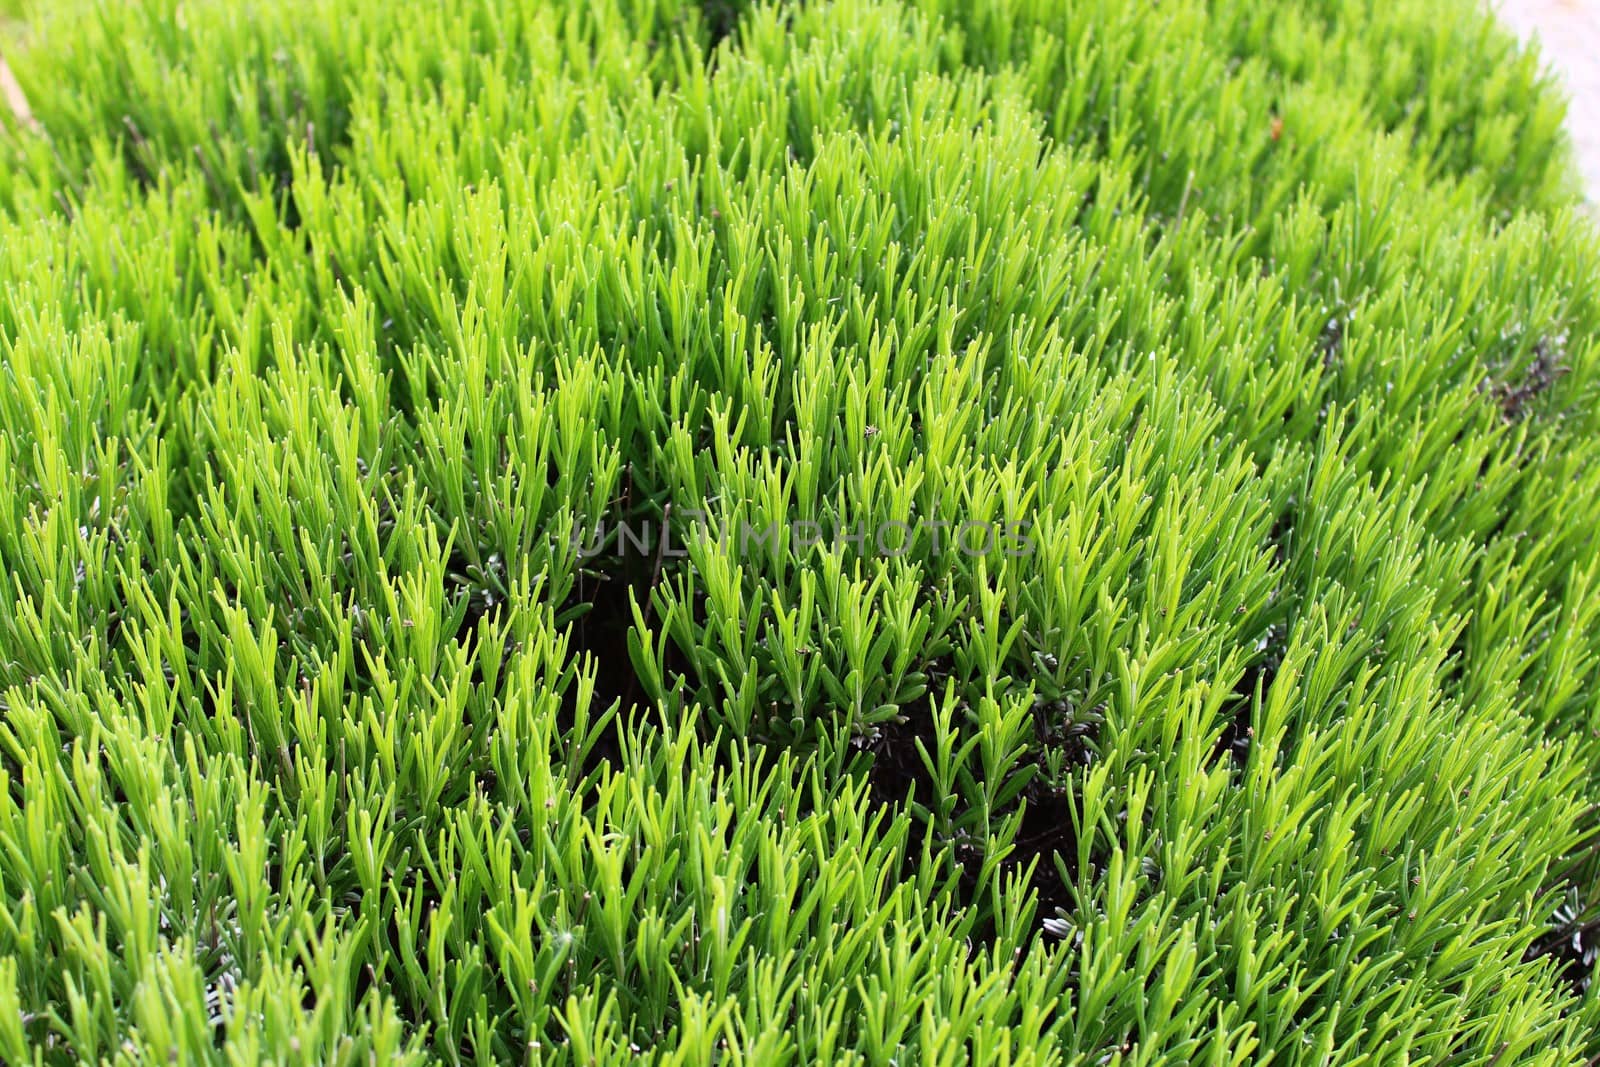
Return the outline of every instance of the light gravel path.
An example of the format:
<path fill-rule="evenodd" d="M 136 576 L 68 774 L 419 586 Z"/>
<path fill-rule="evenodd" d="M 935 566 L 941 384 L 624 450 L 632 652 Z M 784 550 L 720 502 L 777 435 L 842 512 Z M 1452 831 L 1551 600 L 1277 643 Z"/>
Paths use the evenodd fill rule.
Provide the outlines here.
<path fill-rule="evenodd" d="M 0 98 L 21 123 L 32 126 L 33 121 L 26 98 L 5 60 L 4 55 L 0 53 Z"/>
<path fill-rule="evenodd" d="M 1536 40 L 1545 63 L 1561 77 L 1569 97 L 1568 125 L 1576 147 L 1579 167 L 1586 181 L 1590 200 L 1600 204 L 1600 0 L 1493 0 L 1502 21 L 1525 40 Z"/>

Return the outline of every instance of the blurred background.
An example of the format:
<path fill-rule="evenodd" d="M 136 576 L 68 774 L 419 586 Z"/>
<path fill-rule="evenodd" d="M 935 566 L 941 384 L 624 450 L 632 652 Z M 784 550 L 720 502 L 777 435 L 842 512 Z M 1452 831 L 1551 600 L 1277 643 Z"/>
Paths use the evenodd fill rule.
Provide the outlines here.
<path fill-rule="evenodd" d="M 1563 78 L 1571 100 L 1568 121 L 1576 144 L 1579 166 L 1585 178 L 1591 202 L 1600 201 L 1600 0 L 1494 0 L 1494 6 L 1505 23 L 1525 39 L 1536 40 L 1548 65 Z"/>

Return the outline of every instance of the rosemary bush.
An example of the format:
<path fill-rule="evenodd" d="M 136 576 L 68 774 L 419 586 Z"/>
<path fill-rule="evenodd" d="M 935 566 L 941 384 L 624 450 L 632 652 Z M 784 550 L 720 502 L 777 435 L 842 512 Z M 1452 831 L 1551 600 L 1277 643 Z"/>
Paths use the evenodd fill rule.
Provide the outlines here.
<path fill-rule="evenodd" d="M 1474 4 L 1415 0 L 835 0 L 748 5 L 725 0 L 54 0 L 5 3 L 4 48 L 38 123 L 0 125 L 0 1059 L 7 1063 L 749 1063 L 1580 1063 L 1597 1053 L 1595 800 L 1600 783 L 1600 250 L 1570 177 L 1559 96 Z"/>

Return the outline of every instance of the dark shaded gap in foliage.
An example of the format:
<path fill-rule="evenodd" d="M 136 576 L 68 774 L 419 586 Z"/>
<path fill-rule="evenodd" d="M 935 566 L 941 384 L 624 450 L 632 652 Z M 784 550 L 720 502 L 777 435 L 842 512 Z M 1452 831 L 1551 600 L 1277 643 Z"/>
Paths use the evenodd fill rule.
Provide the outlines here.
<path fill-rule="evenodd" d="M 1291 620 L 1286 614 L 1267 624 L 1257 640 L 1257 654 L 1245 669 L 1224 707 L 1225 723 L 1212 752 L 1212 764 L 1231 758 L 1236 769 L 1242 770 L 1248 761 L 1254 738 L 1254 713 L 1258 694 L 1265 694 L 1274 683 L 1286 652 Z M 1290 560 L 1294 535 L 1294 511 L 1292 507 L 1278 516 L 1267 538 L 1278 568 L 1285 568 Z M 1336 329 L 1338 319 L 1331 319 L 1329 330 Z M 1329 336 L 1324 333 L 1325 346 Z M 1324 347 L 1325 358 L 1329 349 Z"/>
<path fill-rule="evenodd" d="M 1069 788 L 1048 783 L 1043 773 L 1043 748 L 1065 750 L 1068 767 L 1086 767 L 1094 758 L 1095 716 L 1074 723 L 1062 701 L 1038 701 L 1034 709 L 1035 736 L 1041 748 L 1033 755 L 1032 776 L 1022 794 L 1022 816 L 1008 853 L 998 866 L 1002 878 L 1032 868 L 1027 885 L 1036 893 L 1036 914 L 1046 921 L 1072 911 L 1075 903 L 1071 887 L 1064 881 L 1056 860 L 1068 865 L 1078 849 Z M 912 802 L 926 801 L 934 794 L 934 780 L 921 754 L 937 750 L 930 697 L 902 709 L 902 714 L 857 743 L 871 759 L 864 770 L 873 799 L 887 807 L 903 809 Z M 977 903 L 986 855 L 984 843 L 959 832 L 946 842 L 957 874 L 958 904 L 967 909 Z M 920 855 L 932 829 L 924 819 L 914 817 L 905 855 L 908 866 Z M 992 916 L 982 916 L 974 931 L 974 951 L 992 945 L 997 934 Z M 950 664 L 929 665 L 930 693 L 940 691 L 937 683 L 949 672 Z M 1004 818 L 1017 809 L 992 813 L 994 821 Z M 907 879 L 914 873 L 909 870 L 899 873 Z"/>
<path fill-rule="evenodd" d="M 707 57 L 711 56 L 722 42 L 732 35 L 748 6 L 747 0 L 702 0 L 701 9 L 707 35 Z"/>
<path fill-rule="evenodd" d="M 1563 893 L 1550 918 L 1546 931 L 1529 946 L 1524 956 L 1525 962 L 1545 959 L 1555 962 L 1552 978 L 1581 999 L 1588 995 L 1600 957 L 1600 888 L 1584 884 L 1584 873 L 1600 849 L 1600 806 L 1590 808 L 1583 822 L 1585 841 L 1565 859 L 1565 866 L 1551 877 L 1551 885 Z"/>
<path fill-rule="evenodd" d="M 644 684 L 629 653 L 629 635 L 635 624 L 633 605 L 636 601 L 649 622 L 654 589 L 670 575 L 671 562 L 665 538 L 653 544 L 650 554 L 622 551 L 582 569 L 562 614 L 577 614 L 571 625 L 572 642 L 570 649 L 574 662 L 589 657 L 596 667 L 592 712 L 601 714 L 616 705 L 617 713 L 608 722 L 600 740 L 590 751 L 578 776 L 587 776 L 603 761 L 619 767 L 623 751 L 622 731 L 632 717 L 654 713 Z M 664 677 L 682 676 L 692 672 L 688 660 L 674 642 L 668 642 Z M 569 730 L 576 717 L 577 689 L 569 686 L 563 698 L 561 729 Z"/>
<path fill-rule="evenodd" d="M 1558 335 L 1541 337 L 1534 345 L 1531 359 L 1526 367 L 1518 373 L 1496 375 L 1486 379 L 1480 386 L 1480 391 L 1488 395 L 1496 402 L 1506 423 L 1520 422 L 1529 415 L 1535 402 L 1554 387 L 1560 378 L 1569 372 L 1570 367 L 1566 360 L 1566 338 Z"/>

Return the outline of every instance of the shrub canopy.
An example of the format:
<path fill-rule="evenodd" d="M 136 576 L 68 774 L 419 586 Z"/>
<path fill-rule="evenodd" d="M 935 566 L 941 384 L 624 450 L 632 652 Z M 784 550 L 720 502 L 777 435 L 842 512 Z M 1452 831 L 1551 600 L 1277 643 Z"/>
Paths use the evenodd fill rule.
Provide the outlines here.
<path fill-rule="evenodd" d="M 0 30 L 38 125 L 0 131 L 0 1057 L 7 1063 L 739 1062 L 796 1063 L 1581 1062 L 1595 1047 L 1593 820 L 1600 749 L 1599 249 L 1570 182 L 1557 95 L 1475 6 L 1424 0 L 915 0 L 745 4 L 665 1 L 71 0 Z"/>

